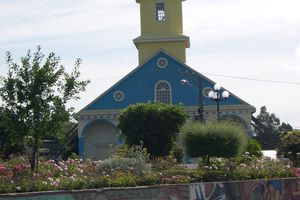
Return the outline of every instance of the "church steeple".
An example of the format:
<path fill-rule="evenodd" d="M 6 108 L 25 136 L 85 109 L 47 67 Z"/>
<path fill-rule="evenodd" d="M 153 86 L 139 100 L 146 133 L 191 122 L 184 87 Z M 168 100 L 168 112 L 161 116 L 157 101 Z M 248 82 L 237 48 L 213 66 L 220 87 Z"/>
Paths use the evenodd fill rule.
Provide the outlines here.
<path fill-rule="evenodd" d="M 141 32 L 141 36 L 133 40 L 134 43 L 138 50 L 139 54 L 139 64 L 142 64 L 153 55 L 153 54 L 161 49 L 163 49 L 170 54 L 185 64 L 186 59 L 185 52 L 185 48 L 189 48 L 190 44 L 189 37 L 183 35 L 182 14 L 182 0 L 136 0 L 136 2 L 140 4 Z"/>

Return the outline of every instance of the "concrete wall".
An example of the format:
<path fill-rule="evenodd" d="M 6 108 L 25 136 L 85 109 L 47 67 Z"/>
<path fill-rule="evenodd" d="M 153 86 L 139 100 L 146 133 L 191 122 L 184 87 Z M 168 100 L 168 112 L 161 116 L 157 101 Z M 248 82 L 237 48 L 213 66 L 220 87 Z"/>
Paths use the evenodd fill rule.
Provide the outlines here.
<path fill-rule="evenodd" d="M 289 179 L 259 180 L 235 182 L 200 183 L 179 185 L 169 185 L 153 186 L 129 188 L 107 188 L 95 190 L 73 191 L 41 192 L 39 193 L 14 194 L 0 195 L 0 200 L 144 200 L 213 200 L 219 199 L 234 200 L 300 200 L 300 178 L 293 178 Z"/>

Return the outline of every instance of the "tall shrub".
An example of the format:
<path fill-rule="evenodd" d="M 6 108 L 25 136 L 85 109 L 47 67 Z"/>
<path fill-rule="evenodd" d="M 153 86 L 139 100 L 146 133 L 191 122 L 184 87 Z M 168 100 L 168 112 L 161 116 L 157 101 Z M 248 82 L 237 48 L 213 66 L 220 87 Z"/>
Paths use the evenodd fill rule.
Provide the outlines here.
<path fill-rule="evenodd" d="M 199 157 L 208 158 L 208 162 L 210 157 L 223 157 L 228 158 L 233 157 L 242 153 L 245 149 L 247 138 L 246 130 L 241 126 L 237 124 L 230 122 L 222 121 L 224 122 L 216 122 L 204 125 L 196 122 L 190 122 L 184 125 L 181 130 L 182 137 L 182 141 L 189 156 L 194 157 Z"/>
<path fill-rule="evenodd" d="M 125 139 L 125 143 L 129 145 L 139 145 L 142 140 L 143 146 L 146 147 L 151 156 L 164 156 L 169 154 L 172 149 L 174 142 L 177 138 L 180 127 L 184 124 L 186 118 L 186 114 L 182 106 L 171 105 L 167 104 L 157 103 L 138 103 L 140 104 L 131 105 L 121 112 L 119 119 L 119 127 Z"/>

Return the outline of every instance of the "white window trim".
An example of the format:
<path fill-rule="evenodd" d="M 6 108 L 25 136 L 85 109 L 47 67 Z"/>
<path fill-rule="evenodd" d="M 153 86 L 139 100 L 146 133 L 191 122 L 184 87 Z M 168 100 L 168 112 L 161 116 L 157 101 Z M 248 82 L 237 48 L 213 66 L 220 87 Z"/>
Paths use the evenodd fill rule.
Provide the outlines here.
<path fill-rule="evenodd" d="M 169 81 L 165 80 L 161 80 L 157 82 L 156 83 L 154 89 L 154 94 L 155 100 L 153 101 L 157 102 L 157 88 L 156 90 L 158 83 L 159 85 L 162 81 L 163 82 L 167 83 L 170 89 L 170 104 L 172 104 L 172 86 Z"/>

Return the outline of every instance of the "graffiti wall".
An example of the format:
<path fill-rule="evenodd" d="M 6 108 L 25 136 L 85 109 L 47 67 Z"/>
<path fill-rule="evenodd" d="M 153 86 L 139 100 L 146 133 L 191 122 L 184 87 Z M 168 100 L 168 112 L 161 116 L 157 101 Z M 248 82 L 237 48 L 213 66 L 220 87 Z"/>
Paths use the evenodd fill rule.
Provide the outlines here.
<path fill-rule="evenodd" d="M 220 200 L 300 200 L 300 179 L 292 178 L 294 179 L 259 180 L 251 181 L 232 182 L 200 183 L 181 185 L 166 185 L 129 188 L 109 188 L 79 191 L 68 191 L 48 192 L 44 192 L 20 194 L 12 194 L 0 195 L 0 200 L 133 200 L 131 199 L 140 200 Z"/>
<path fill-rule="evenodd" d="M 262 180 L 248 181 L 234 182 L 230 182 L 220 183 L 222 182 L 214 183 L 205 183 L 193 184 L 189 186 L 190 190 L 190 200 L 300 200 L 300 179 L 277 179 L 275 180 Z"/>

